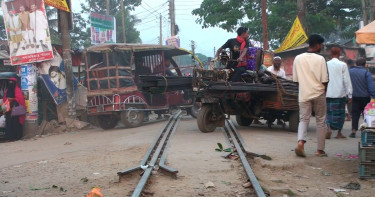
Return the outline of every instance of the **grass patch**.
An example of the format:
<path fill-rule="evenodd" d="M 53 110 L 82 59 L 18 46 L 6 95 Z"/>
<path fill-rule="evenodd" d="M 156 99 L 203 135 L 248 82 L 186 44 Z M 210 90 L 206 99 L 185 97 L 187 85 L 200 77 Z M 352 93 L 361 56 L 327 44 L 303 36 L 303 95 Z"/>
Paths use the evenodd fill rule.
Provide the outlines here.
<path fill-rule="evenodd" d="M 289 189 L 288 190 L 287 195 L 290 196 L 297 196 L 296 193 Z"/>

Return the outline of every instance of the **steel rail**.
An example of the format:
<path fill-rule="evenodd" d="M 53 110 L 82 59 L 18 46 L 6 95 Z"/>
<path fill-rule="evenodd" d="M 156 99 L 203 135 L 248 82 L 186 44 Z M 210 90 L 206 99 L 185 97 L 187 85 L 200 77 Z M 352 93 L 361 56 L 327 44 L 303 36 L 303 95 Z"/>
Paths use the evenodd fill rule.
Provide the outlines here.
<path fill-rule="evenodd" d="M 144 157 L 139 166 L 131 168 L 127 170 L 123 171 L 117 173 L 119 177 L 125 174 L 133 172 L 139 170 L 144 170 L 142 176 L 135 189 L 132 195 L 133 197 L 137 197 L 141 196 L 141 194 L 156 164 L 161 168 L 159 169 L 165 170 L 170 173 L 174 174 L 178 172 L 178 171 L 172 168 L 165 165 L 166 153 L 169 147 L 169 142 L 176 129 L 181 117 L 181 110 L 178 110 L 174 115 L 170 117 L 168 122 L 165 125 L 146 153 Z"/>
<path fill-rule="evenodd" d="M 226 120 L 226 123 L 224 128 L 223 128 L 226 138 L 227 138 L 231 141 L 239 156 L 243 165 L 245 171 L 258 197 L 265 197 L 265 194 L 256 177 L 250 166 L 249 162 L 248 162 L 245 154 L 247 153 L 247 152 L 244 147 L 243 140 L 241 136 L 237 131 L 235 126 L 234 125 L 231 120 Z"/>

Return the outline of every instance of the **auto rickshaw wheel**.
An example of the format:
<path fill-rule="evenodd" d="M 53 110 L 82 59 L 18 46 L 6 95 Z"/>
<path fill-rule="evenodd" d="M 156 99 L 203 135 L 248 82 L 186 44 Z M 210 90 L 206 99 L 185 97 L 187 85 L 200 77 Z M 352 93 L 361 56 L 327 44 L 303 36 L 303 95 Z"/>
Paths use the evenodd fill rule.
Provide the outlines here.
<path fill-rule="evenodd" d="M 99 116 L 98 116 L 97 120 L 99 124 L 100 127 L 105 130 L 107 129 L 111 129 L 115 127 L 117 124 L 119 120 L 116 116 L 112 115 L 101 115 Z"/>
<path fill-rule="evenodd" d="M 239 126 L 250 126 L 252 124 L 253 120 L 253 118 L 249 118 L 242 115 L 236 115 L 236 121 Z"/>
<path fill-rule="evenodd" d="M 125 126 L 129 128 L 133 128 L 137 127 L 141 125 L 144 119 L 144 111 L 140 110 L 136 110 L 138 109 L 142 109 L 143 108 L 132 106 L 130 107 L 129 107 L 124 111 L 121 112 L 121 120 L 124 124 Z"/>
<path fill-rule="evenodd" d="M 191 115 L 193 118 L 197 118 L 201 109 L 201 103 L 195 102 L 194 103 L 193 107 L 187 109 L 187 113 Z"/>
<path fill-rule="evenodd" d="M 214 113 L 213 106 L 211 105 L 203 105 L 198 115 L 197 120 L 198 127 L 201 132 L 206 133 L 212 132 L 216 129 L 218 122 L 218 120 L 214 119 Z"/>
<path fill-rule="evenodd" d="M 290 111 L 289 114 L 289 130 L 293 132 L 298 132 L 299 120 L 299 111 Z"/>

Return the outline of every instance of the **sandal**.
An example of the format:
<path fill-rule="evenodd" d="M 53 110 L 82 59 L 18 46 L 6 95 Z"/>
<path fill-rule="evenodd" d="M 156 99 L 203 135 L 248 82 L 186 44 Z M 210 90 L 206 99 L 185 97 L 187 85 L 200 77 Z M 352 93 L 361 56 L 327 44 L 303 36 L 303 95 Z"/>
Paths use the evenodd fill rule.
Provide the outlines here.
<path fill-rule="evenodd" d="M 325 153 L 327 152 L 322 151 L 319 153 L 318 151 L 315 155 L 315 156 L 320 157 L 325 157 L 329 156 Z"/>
<path fill-rule="evenodd" d="M 356 137 L 356 133 L 351 133 L 349 136 L 349 137 L 354 138 Z"/>
<path fill-rule="evenodd" d="M 300 157 L 306 157 L 306 155 L 304 151 L 304 150 L 301 149 L 297 147 L 296 149 L 295 147 L 295 154 Z"/>

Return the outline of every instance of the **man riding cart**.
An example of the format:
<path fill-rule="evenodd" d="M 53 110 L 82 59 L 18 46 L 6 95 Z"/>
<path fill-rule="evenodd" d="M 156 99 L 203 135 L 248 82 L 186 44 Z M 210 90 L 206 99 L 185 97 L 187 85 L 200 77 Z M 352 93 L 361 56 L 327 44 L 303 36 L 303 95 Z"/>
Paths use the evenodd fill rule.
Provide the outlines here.
<path fill-rule="evenodd" d="M 203 132 L 213 132 L 217 126 L 224 126 L 225 119 L 229 119 L 231 115 L 236 115 L 236 121 L 241 126 L 249 126 L 255 120 L 262 118 L 267 120 L 269 128 L 276 119 L 285 122 L 289 122 L 289 129 L 297 132 L 299 119 L 298 106 L 298 88 L 296 84 L 289 80 L 277 76 L 266 70 L 263 64 L 264 52 L 262 48 L 250 47 L 248 40 L 248 32 L 247 28 L 241 27 L 237 31 L 237 38 L 228 40 L 218 51 L 217 54 L 221 64 L 225 65 L 225 69 L 209 70 L 195 69 L 193 77 L 193 88 L 197 101 L 202 102 L 202 107 L 197 119 L 199 129 Z M 223 51 L 228 47 L 230 51 Z"/>

